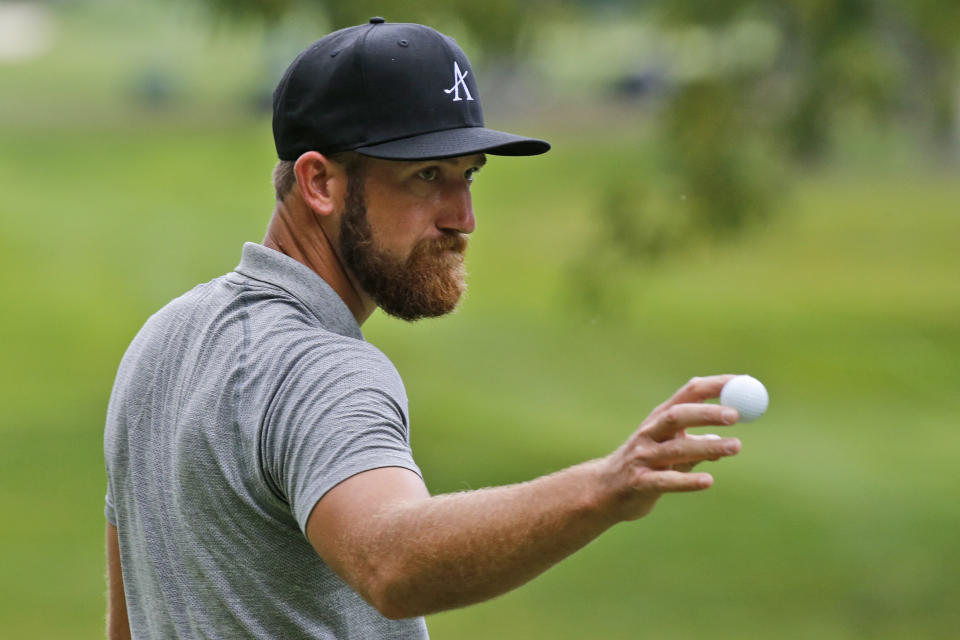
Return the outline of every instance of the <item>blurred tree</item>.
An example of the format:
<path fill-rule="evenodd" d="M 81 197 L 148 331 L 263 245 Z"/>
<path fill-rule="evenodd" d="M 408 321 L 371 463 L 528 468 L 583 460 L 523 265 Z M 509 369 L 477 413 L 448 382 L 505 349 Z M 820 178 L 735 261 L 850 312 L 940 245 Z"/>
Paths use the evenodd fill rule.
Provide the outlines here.
<path fill-rule="evenodd" d="M 770 125 L 770 134 L 780 136 L 793 159 L 814 163 L 825 156 L 837 115 L 853 109 L 884 122 L 901 115 L 927 128 L 939 148 L 955 147 L 958 141 L 958 43 L 960 39 L 960 4 L 952 0 L 736 0 L 720 3 L 697 0 L 654 0 L 648 5 L 664 25 L 707 25 L 718 28 L 746 18 L 758 19 L 775 27 L 783 42 L 776 63 L 768 69 L 756 69 L 750 79 L 757 88 L 776 80 L 786 91 L 776 105 L 753 92 L 739 93 L 744 109 L 767 112 L 762 121 Z M 715 81 L 726 82 L 721 73 Z"/>
<path fill-rule="evenodd" d="M 960 143 L 957 86 L 960 81 L 960 64 L 958 60 L 958 44 L 960 40 L 960 4 L 952 0 L 894 0 L 883 17 L 884 23 L 895 39 L 899 50 L 905 53 L 907 70 L 904 93 L 908 96 L 909 114 L 925 124 L 931 140 L 945 153 L 955 154 Z"/>
<path fill-rule="evenodd" d="M 446 0 L 441 3 L 426 3 L 413 0 L 354 0 L 347 2 L 332 0 L 205 0 L 205 4 L 217 15 L 240 20 L 276 21 L 292 11 L 307 8 L 318 10 L 327 17 L 331 28 L 338 29 L 362 23 L 372 16 L 380 15 L 392 21 L 419 22 L 427 24 L 450 23 L 461 23 L 483 54 L 496 58 L 512 58 L 521 40 L 521 34 L 530 17 L 537 11 L 556 0 L 539 0 L 519 3 L 514 0 L 485 0 L 481 2 L 466 0 Z"/>
<path fill-rule="evenodd" d="M 699 26 L 719 30 L 747 19 L 773 26 L 781 38 L 776 63 L 767 68 L 717 70 L 708 77 L 678 87 L 663 112 L 668 131 L 702 130 L 703 107 L 696 104 L 721 96 L 724 112 L 737 111 L 746 116 L 725 123 L 750 128 L 761 126 L 784 144 L 792 159 L 816 163 L 828 150 L 836 115 L 853 108 L 884 122 L 904 113 L 927 129 L 938 147 L 955 149 L 959 142 L 957 87 L 960 80 L 956 46 L 960 38 L 960 4 L 954 0 L 653 0 L 606 0 L 598 3 L 568 0 L 540 0 L 525 2 L 510 0 L 451 0 L 430 4 L 410 0 L 204 0 L 216 16 L 274 22 L 294 10 L 309 8 L 322 12 L 333 29 L 349 26 L 381 13 L 401 20 L 460 24 L 484 55 L 497 59 L 513 59 L 533 18 L 552 10 L 564 10 L 570 19 L 589 11 L 619 7 L 623 11 L 637 10 L 668 28 Z M 725 153 L 713 143 L 727 145 L 741 135 L 730 131 L 724 135 L 710 135 L 697 142 L 698 155 L 710 155 L 706 147 Z M 725 228 L 750 218 L 731 209 L 732 220 L 718 225 Z M 774 84 L 779 89 L 775 97 L 763 93 Z"/>
<path fill-rule="evenodd" d="M 634 266 L 648 267 L 653 262 L 704 238 L 722 239 L 775 212 L 778 194 L 787 186 L 785 170 L 792 162 L 806 167 L 827 158 L 836 132 L 850 122 L 851 113 L 880 127 L 894 121 L 922 131 L 942 158 L 956 161 L 960 145 L 958 107 L 960 20 L 960 3 L 950 0 L 651 0 L 643 5 L 643 15 L 668 30 L 702 28 L 721 33 L 750 20 L 772 27 L 779 37 L 779 51 L 769 66 L 724 65 L 719 54 L 710 72 L 688 81 L 675 81 L 659 112 L 658 145 L 667 161 L 659 172 L 625 182 L 620 175 L 612 178 L 602 205 L 610 209 L 595 217 L 604 226 L 595 245 L 574 261 L 573 270 L 585 309 L 614 298 L 597 290 L 604 278 L 590 276 L 598 252 L 603 251 L 606 274 Z M 672 203 L 670 218 L 659 210 L 664 201 Z"/>
<path fill-rule="evenodd" d="M 576 20 L 588 12 L 613 10 L 659 24 L 661 29 L 733 34 L 739 24 L 759 24 L 776 33 L 778 45 L 769 65 L 729 64 L 718 51 L 708 71 L 692 77 L 670 78 L 658 115 L 657 142 L 666 163 L 643 177 L 615 175 L 601 189 L 598 241 L 572 265 L 587 305 L 599 299 L 597 264 L 607 271 L 648 264 L 703 239 L 723 239 L 774 213 L 777 194 L 787 185 L 784 168 L 791 163 L 810 166 L 827 158 L 835 132 L 855 114 L 881 126 L 897 120 L 922 130 L 944 158 L 956 159 L 960 145 L 958 114 L 960 3 L 955 0 L 726 0 L 602 0 L 538 0 L 533 2 L 454 0 L 428 4 L 411 0 L 205 0 L 218 15 L 274 21 L 294 9 L 309 7 L 323 12 L 333 29 L 359 23 L 372 16 L 461 27 L 484 59 L 500 64 L 514 60 L 535 17 L 548 29 L 550 19 Z"/>

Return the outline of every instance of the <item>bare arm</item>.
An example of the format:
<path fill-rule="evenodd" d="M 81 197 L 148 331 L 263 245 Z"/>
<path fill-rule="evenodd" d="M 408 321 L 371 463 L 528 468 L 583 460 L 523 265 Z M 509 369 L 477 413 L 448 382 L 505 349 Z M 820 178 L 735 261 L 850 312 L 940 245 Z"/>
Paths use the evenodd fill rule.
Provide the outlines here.
<path fill-rule="evenodd" d="M 129 640 L 131 636 L 127 614 L 120 559 L 118 533 L 117 528 L 108 522 L 106 526 L 106 543 L 108 590 L 107 633 L 108 640 Z"/>
<path fill-rule="evenodd" d="M 713 484 L 709 473 L 687 473 L 696 463 L 735 454 L 740 448 L 739 440 L 689 436 L 684 431 L 688 427 L 736 422 L 736 412 L 717 405 L 702 404 L 702 400 L 716 396 L 729 376 L 694 379 L 658 408 L 620 448 L 605 458 L 594 460 L 522 484 L 430 497 L 420 478 L 404 468 L 383 468 L 359 474 L 335 487 L 316 506 L 308 519 L 307 535 L 318 552 L 331 567 L 387 617 L 400 618 L 421 615 L 486 600 L 521 585 L 580 548 L 618 522 L 646 516 L 662 493 L 702 490 Z"/>

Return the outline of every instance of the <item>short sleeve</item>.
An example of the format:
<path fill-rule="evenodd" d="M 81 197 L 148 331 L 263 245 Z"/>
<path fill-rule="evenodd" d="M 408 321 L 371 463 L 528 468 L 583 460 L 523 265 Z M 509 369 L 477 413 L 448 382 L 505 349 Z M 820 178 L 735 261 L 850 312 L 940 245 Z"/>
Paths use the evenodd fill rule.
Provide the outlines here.
<path fill-rule="evenodd" d="M 286 373 L 262 425 L 261 442 L 261 461 L 264 476 L 271 488 L 288 503 L 301 531 L 305 532 L 308 518 L 316 503 L 331 489 L 353 475 L 376 468 L 401 467 L 422 475 L 413 458 L 410 446 L 406 395 L 400 376 L 390 361 L 374 347 L 365 342 L 349 339 L 345 343 L 317 348 L 300 358 Z"/>

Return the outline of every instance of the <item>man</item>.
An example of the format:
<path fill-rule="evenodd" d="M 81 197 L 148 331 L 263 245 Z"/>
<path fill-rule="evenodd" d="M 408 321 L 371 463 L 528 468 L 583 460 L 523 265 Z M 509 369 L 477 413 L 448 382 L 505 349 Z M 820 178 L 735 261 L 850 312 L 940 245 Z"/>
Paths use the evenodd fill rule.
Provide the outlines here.
<path fill-rule="evenodd" d="M 519 485 L 430 497 L 410 451 L 407 400 L 399 375 L 385 356 L 363 340 L 360 326 L 377 307 L 406 320 L 442 315 L 454 309 L 464 288 L 463 253 L 475 223 L 469 187 L 488 155 L 536 155 L 549 149 L 548 143 L 484 128 L 474 71 L 454 40 L 422 25 L 388 24 L 376 17 L 368 24 L 332 33 L 305 50 L 289 67 L 274 95 L 274 135 L 280 161 L 275 172 L 277 202 L 263 245 L 247 243 L 237 270 L 193 289 L 150 318 L 123 357 L 110 401 L 104 438 L 108 485 L 106 508 L 111 637 L 168 638 L 427 638 L 423 615 L 492 598 L 531 579 L 617 523 L 646 515 L 662 493 L 701 490 L 713 483 L 709 474 L 689 472 L 696 463 L 737 453 L 739 440 L 685 434 L 686 427 L 736 422 L 736 411 L 701 401 L 716 396 L 728 375 L 693 380 L 652 413 L 622 447 L 610 455 Z"/>

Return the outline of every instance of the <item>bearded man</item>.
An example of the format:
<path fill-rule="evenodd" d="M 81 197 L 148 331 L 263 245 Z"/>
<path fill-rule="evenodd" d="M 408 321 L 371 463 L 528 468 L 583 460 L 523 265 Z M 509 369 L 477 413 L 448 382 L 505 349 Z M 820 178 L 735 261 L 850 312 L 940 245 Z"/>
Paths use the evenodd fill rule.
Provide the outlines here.
<path fill-rule="evenodd" d="M 108 623 L 110 638 L 426 638 L 425 614 L 490 599 L 533 578 L 618 522 L 641 518 L 664 492 L 695 491 L 711 486 L 710 474 L 690 472 L 694 464 L 739 452 L 739 440 L 686 435 L 686 427 L 736 422 L 736 411 L 701 402 L 716 395 L 729 375 L 694 379 L 653 412 L 616 452 L 528 483 L 431 497 L 410 450 L 407 398 L 399 375 L 385 355 L 364 340 L 360 327 L 376 308 L 409 321 L 453 311 L 464 289 L 463 255 L 476 223 L 469 189 L 488 155 L 535 155 L 549 150 L 546 142 L 484 128 L 474 71 L 455 41 L 425 26 L 373 20 L 327 35 L 293 61 L 274 93 L 274 136 L 280 161 L 274 173 L 277 201 L 263 245 L 246 243 L 236 270 L 192 289 L 149 318 L 121 361 L 108 411 L 105 433 L 107 542 L 110 595 Z"/>

